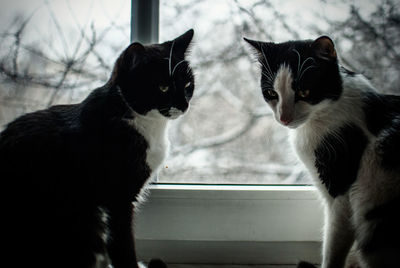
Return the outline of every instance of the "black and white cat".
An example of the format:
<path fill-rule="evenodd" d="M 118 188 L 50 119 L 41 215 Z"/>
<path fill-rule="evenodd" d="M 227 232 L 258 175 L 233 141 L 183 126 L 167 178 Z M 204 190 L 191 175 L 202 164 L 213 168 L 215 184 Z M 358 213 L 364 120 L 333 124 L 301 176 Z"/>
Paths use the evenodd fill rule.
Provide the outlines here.
<path fill-rule="evenodd" d="M 352 245 L 358 257 L 358 265 L 363 268 L 400 267 L 398 257 L 400 253 L 400 218 L 398 214 L 400 207 L 400 113 L 400 96 L 378 94 L 366 79 L 339 66 L 333 42 L 329 37 L 323 36 L 315 40 L 293 41 L 282 43 L 271 43 L 255 41 L 246 39 L 256 50 L 262 68 L 261 85 L 263 97 L 271 108 L 277 121 L 291 129 L 291 139 L 298 156 L 310 172 L 325 205 L 325 219 L 322 268 L 343 268 Z M 302 262 L 298 267 L 312 267 L 312 265 Z"/>
<path fill-rule="evenodd" d="M 47 109 L 24 115 L 9 124 L 0 135 L 0 169 L 2 188 L 2 198 L 7 197 L 2 210 L 3 233 L 2 237 L 4 262 L 13 267 L 79 267 L 83 268 L 112 266 L 116 268 L 136 268 L 143 265 L 137 263 L 134 244 L 134 233 L 132 223 L 135 204 L 146 184 L 155 176 L 167 153 L 168 143 L 166 135 L 168 122 L 187 111 L 194 89 L 194 76 L 185 55 L 194 33 L 192 29 L 179 37 L 166 43 L 144 46 L 139 43 L 132 43 L 120 56 L 116 62 L 110 80 L 103 86 L 94 90 L 88 97 L 79 104 L 54 106 Z M 148 267 L 167 267 L 161 260 L 152 260 Z"/>

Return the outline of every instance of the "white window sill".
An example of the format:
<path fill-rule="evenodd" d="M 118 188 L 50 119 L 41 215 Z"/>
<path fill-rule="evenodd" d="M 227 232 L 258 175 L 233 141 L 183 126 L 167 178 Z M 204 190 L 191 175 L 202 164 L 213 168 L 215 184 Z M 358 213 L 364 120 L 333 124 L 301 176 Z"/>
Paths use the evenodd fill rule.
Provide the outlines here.
<path fill-rule="evenodd" d="M 310 186 L 219 186 L 185 185 L 152 185 L 150 191 L 149 199 L 139 209 L 136 219 L 136 232 L 137 250 L 139 258 L 146 260 L 153 257 L 159 257 L 170 263 L 219 263 L 242 264 L 293 264 L 302 259 L 318 263 L 323 216 L 321 204 L 318 200 L 315 188 Z"/>

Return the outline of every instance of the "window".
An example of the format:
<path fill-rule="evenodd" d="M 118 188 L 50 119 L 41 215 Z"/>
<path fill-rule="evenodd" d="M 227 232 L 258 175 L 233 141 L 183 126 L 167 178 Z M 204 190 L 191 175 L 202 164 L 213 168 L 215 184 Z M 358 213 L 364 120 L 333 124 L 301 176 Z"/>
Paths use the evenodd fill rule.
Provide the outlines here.
<path fill-rule="evenodd" d="M 273 119 L 270 111 L 262 99 L 259 88 L 259 70 L 242 37 L 280 42 L 289 39 L 313 38 L 325 33 L 334 38 L 343 63 L 358 71 L 364 72 L 382 92 L 396 92 L 399 82 L 399 37 L 397 20 L 399 7 L 397 1 L 389 0 L 373 3 L 369 1 L 305 1 L 300 5 L 293 1 L 265 0 L 132 0 L 133 12 L 128 0 L 100 1 L 57 0 L 53 1 L 7 1 L 7 9 L 0 10 L 0 80 L 0 129 L 8 122 L 23 113 L 44 108 L 51 104 L 79 101 L 88 94 L 88 90 L 101 85 L 108 79 L 115 58 L 130 41 L 130 17 L 141 40 L 163 41 L 173 38 L 190 28 L 195 28 L 195 42 L 191 55 L 191 61 L 197 75 L 195 93 L 190 112 L 183 118 L 173 122 L 170 135 L 173 142 L 171 155 L 159 177 L 160 184 L 152 185 L 150 199 L 140 208 L 137 220 L 137 248 L 140 257 L 145 260 L 155 256 L 177 263 L 199 263 L 294 264 L 300 259 L 318 262 L 322 213 L 314 188 L 309 186 L 275 186 L 281 184 L 309 184 L 306 174 L 293 160 L 287 140 L 287 130 L 279 126 Z"/>

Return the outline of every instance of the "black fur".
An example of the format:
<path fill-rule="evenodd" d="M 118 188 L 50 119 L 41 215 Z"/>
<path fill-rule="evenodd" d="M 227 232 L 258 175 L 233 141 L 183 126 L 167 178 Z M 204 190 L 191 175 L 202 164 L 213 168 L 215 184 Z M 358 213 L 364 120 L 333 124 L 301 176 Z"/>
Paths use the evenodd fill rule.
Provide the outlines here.
<path fill-rule="evenodd" d="M 367 93 L 364 98 L 364 112 L 366 116 L 367 128 L 378 138 L 376 147 L 376 151 L 381 158 L 381 164 L 388 169 L 400 169 L 400 160 L 398 157 L 398 153 L 400 150 L 400 96 L 392 95 L 380 95 L 372 93 Z"/>
<path fill-rule="evenodd" d="M 24 115 L 12 122 L 8 126 L 0 135 L 0 168 L 3 193 L 8 197 L 2 215 L 5 233 L 2 239 L 6 254 L 5 262 L 9 263 L 11 267 L 86 267 L 93 267 L 97 255 L 108 255 L 114 268 L 137 268 L 132 225 L 133 217 L 133 203 L 144 184 L 149 178 L 151 170 L 146 161 L 147 140 L 128 122 L 134 117 L 132 110 L 143 115 L 155 108 L 168 117 L 168 112 L 164 107 L 174 107 L 183 111 L 187 109 L 188 102 L 193 92 L 194 82 L 188 62 L 184 62 L 178 67 L 173 77 L 169 76 L 168 59 L 172 41 L 160 45 L 144 46 L 136 42 L 125 50 L 117 61 L 111 78 L 106 85 L 93 91 L 82 103 L 71 105 L 60 105 L 44 110 Z M 176 39 L 172 61 L 174 67 L 182 59 L 193 35 L 192 29 Z M 167 92 L 161 92 L 158 85 L 168 85 L 171 89 Z M 167 267 L 161 262 L 154 262 L 152 267 Z M 184 87 L 190 81 L 190 87 Z"/>
<path fill-rule="evenodd" d="M 167 267 L 165 263 L 162 260 L 158 259 L 153 259 L 149 262 L 148 267 L 149 268 L 165 268 Z"/>
<path fill-rule="evenodd" d="M 304 261 L 302 261 L 298 263 L 297 268 L 315 268 L 317 267 L 312 264 Z"/>
<path fill-rule="evenodd" d="M 366 93 L 363 99 L 364 103 L 364 112 L 366 116 L 366 121 L 368 130 L 376 136 L 383 130 L 389 128 L 393 120 L 400 115 L 400 96 L 392 95 L 383 95 L 370 92 Z"/>
<path fill-rule="evenodd" d="M 345 194 L 356 179 L 359 167 L 359 164 L 365 148 L 368 142 L 367 138 L 361 129 L 355 125 L 349 124 L 332 133 L 325 136 L 315 151 L 316 160 L 315 165 L 319 173 L 319 177 L 331 196 L 335 197 L 342 194 Z"/>
<path fill-rule="evenodd" d="M 365 216 L 365 220 L 374 222 L 374 229 L 365 237 L 359 237 L 360 247 L 366 254 L 370 254 L 378 250 L 387 250 L 394 249 L 398 250 L 399 246 L 400 232 L 395 232 L 392 230 L 397 230 L 400 225 L 400 219 L 396 212 L 400 206 L 400 198 L 396 198 L 382 205 L 376 207 L 368 211 Z"/>

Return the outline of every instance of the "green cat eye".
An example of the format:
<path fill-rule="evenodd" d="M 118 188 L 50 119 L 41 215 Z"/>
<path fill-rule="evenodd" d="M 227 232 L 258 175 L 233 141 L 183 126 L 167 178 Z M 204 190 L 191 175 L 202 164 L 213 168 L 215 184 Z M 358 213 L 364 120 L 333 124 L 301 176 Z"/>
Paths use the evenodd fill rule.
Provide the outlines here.
<path fill-rule="evenodd" d="M 167 86 L 159 86 L 160 91 L 164 92 L 164 93 L 168 91 L 169 89 L 169 87 Z"/>
<path fill-rule="evenodd" d="M 307 98 L 305 97 L 309 96 L 310 92 L 311 91 L 307 89 L 305 90 L 300 90 L 298 91 L 298 95 L 303 98 Z"/>
<path fill-rule="evenodd" d="M 268 90 L 267 92 L 269 96 L 274 97 L 278 96 L 277 95 L 276 91 L 272 90 Z"/>

